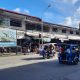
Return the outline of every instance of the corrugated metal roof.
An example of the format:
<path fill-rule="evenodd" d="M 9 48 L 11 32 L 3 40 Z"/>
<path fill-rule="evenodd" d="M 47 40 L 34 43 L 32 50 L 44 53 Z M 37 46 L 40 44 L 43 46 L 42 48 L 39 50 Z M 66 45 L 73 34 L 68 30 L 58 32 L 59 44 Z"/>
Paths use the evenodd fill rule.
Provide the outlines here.
<path fill-rule="evenodd" d="M 53 26 L 66 28 L 79 30 L 78 28 L 75 28 L 63 25 L 57 24 L 52 23 L 44 22 L 45 25 L 49 25 Z"/>
<path fill-rule="evenodd" d="M 11 13 L 20 15 L 24 16 L 28 16 L 34 18 L 35 18 L 41 21 L 41 19 L 37 17 L 32 16 L 25 14 L 12 11 L 0 8 L 0 10 Z"/>

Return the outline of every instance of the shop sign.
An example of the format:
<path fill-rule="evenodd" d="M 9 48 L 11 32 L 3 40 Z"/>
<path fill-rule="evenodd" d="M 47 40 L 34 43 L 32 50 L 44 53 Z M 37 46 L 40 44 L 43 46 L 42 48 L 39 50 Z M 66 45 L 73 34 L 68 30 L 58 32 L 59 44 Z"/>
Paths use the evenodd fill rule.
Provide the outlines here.
<path fill-rule="evenodd" d="M 17 43 L 16 34 L 16 30 L 14 30 L 6 28 L 0 28 L 0 47 L 10 47 L 18 45 L 15 43 Z"/>

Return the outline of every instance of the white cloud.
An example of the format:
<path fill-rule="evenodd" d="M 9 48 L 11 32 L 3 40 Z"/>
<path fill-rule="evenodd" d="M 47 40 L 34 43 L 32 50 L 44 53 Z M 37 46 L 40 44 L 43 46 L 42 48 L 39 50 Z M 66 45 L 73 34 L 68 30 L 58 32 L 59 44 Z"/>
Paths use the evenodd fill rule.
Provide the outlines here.
<path fill-rule="evenodd" d="M 72 0 L 72 3 L 74 4 L 79 1 L 77 0 Z"/>
<path fill-rule="evenodd" d="M 55 2 L 53 3 L 58 2 L 56 3 L 61 2 L 70 3 L 74 4 L 78 2 L 80 0 L 47 0 L 50 2 Z"/>
<path fill-rule="evenodd" d="M 66 25 L 74 27 L 79 28 L 80 18 L 80 5 L 75 11 L 74 15 L 72 16 L 66 17 L 63 24 Z"/>
<path fill-rule="evenodd" d="M 42 15 L 42 19 L 48 22 L 53 22 L 55 18 L 54 14 L 51 12 L 46 12 Z"/>
<path fill-rule="evenodd" d="M 63 0 L 64 2 L 68 2 L 74 4 L 79 1 L 77 0 Z"/>
<path fill-rule="evenodd" d="M 75 12 L 73 18 L 73 26 L 77 27 L 78 28 L 79 28 L 80 18 L 80 7 L 78 7 Z"/>
<path fill-rule="evenodd" d="M 53 5 L 51 6 L 54 11 L 53 13 L 55 14 L 49 13 L 45 14 L 46 18 L 50 19 L 53 19 L 57 24 L 58 22 L 58 20 L 60 24 L 69 26 L 78 28 L 79 27 L 80 19 L 80 0 L 45 0 L 48 1 L 47 4 L 51 3 Z M 56 15 L 58 15 L 62 17 L 62 18 L 57 17 L 57 20 L 56 17 L 55 19 Z M 62 20 L 60 22 L 59 18 L 60 19 Z M 66 16 L 68 17 L 65 17 Z M 51 18 L 51 17 L 52 17 L 53 18 Z"/>
<path fill-rule="evenodd" d="M 79 28 L 80 20 L 80 19 L 75 18 L 74 23 L 77 28 Z"/>
<path fill-rule="evenodd" d="M 52 12 L 45 12 L 44 15 L 44 17 L 50 19 L 54 16 Z"/>
<path fill-rule="evenodd" d="M 15 8 L 13 11 L 21 13 L 28 14 L 30 13 L 30 11 L 26 9 Z"/>
<path fill-rule="evenodd" d="M 71 16 L 67 17 L 66 16 L 64 23 L 64 25 L 71 26 L 72 26 L 72 20 Z"/>
<path fill-rule="evenodd" d="M 25 9 L 24 8 L 24 13 L 29 14 L 31 12 L 29 10 Z"/>
<path fill-rule="evenodd" d="M 76 11 L 76 13 L 80 15 L 80 6 Z"/>
<path fill-rule="evenodd" d="M 19 8 L 14 9 L 13 11 L 17 12 L 21 12 L 21 9 Z"/>
<path fill-rule="evenodd" d="M 79 26 L 80 20 L 76 19 L 74 19 L 73 22 L 73 26 L 77 28 L 79 28 Z"/>
<path fill-rule="evenodd" d="M 76 27 L 74 28 L 79 28 L 80 19 L 74 18 L 70 16 L 68 17 L 66 17 L 64 21 L 64 23 L 61 23 L 67 26 Z"/>

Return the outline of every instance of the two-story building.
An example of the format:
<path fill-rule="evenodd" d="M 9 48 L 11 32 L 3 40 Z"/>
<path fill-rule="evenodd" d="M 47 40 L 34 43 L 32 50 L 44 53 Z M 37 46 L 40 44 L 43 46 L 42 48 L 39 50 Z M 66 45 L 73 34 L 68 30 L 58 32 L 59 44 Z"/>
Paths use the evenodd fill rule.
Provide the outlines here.
<path fill-rule="evenodd" d="M 44 42 L 56 42 L 54 43 L 58 42 L 63 41 L 61 42 L 66 41 L 71 42 L 69 41 L 76 42 L 74 41 L 79 42 L 80 42 L 80 32 L 78 28 L 74 28 L 62 25 L 55 24 L 46 22 L 41 22 L 43 21 L 39 18 L 35 17 L 25 14 L 15 12 L 3 9 L 0 9 L 0 27 L 4 28 L 8 28 L 12 29 L 17 30 L 17 36 L 18 44 L 20 45 L 24 43 L 21 43 L 25 41 L 19 41 L 23 39 L 24 39 L 24 35 L 27 34 L 28 36 L 32 36 L 36 41 L 37 39 L 39 43 L 39 40 L 43 39 Z"/>

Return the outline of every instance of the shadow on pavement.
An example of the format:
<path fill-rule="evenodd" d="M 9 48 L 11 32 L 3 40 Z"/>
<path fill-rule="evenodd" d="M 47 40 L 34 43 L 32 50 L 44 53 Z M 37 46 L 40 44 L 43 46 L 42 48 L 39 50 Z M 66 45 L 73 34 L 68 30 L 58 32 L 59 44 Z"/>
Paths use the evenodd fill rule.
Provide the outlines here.
<path fill-rule="evenodd" d="M 23 66 L 22 66 L 11 68 L 0 70 L 0 80 L 64 80 L 63 77 L 66 76 L 66 75 L 76 71 L 76 67 L 77 67 L 79 66 L 74 67 L 76 66 L 68 66 L 61 64 L 59 64 L 57 60 L 53 60 L 55 61 L 52 60 L 51 61 L 41 62 L 27 65 Z M 31 60 L 30 58 L 29 60 Z"/>
<path fill-rule="evenodd" d="M 21 60 L 42 60 L 44 58 L 42 57 L 37 57 L 35 58 L 25 58 Z"/>

